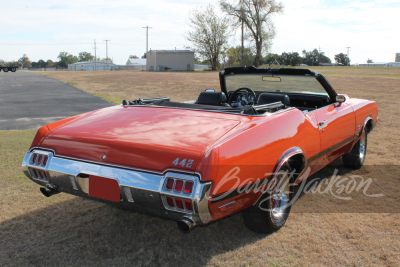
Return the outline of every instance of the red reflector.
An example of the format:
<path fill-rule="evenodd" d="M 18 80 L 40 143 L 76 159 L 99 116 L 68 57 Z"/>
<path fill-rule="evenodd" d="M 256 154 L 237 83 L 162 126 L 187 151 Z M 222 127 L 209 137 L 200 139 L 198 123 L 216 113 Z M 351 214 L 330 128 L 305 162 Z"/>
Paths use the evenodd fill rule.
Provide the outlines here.
<path fill-rule="evenodd" d="M 34 160 L 32 160 L 35 165 L 37 158 L 37 154 L 34 154 L 33 159 Z"/>
<path fill-rule="evenodd" d="M 174 182 L 174 179 L 169 178 L 167 181 L 166 187 L 168 190 L 172 190 Z"/>
<path fill-rule="evenodd" d="M 38 158 L 38 164 L 40 165 L 42 161 L 43 156 L 41 155 L 39 155 Z"/>
<path fill-rule="evenodd" d="M 185 187 L 184 192 L 187 193 L 191 193 L 192 191 L 193 186 L 193 182 L 189 181 L 187 181 L 185 185 Z"/>
<path fill-rule="evenodd" d="M 183 181 L 181 180 L 177 180 L 175 184 L 175 190 L 178 191 L 182 191 L 183 185 Z"/>
<path fill-rule="evenodd" d="M 35 176 L 35 178 L 39 178 L 38 171 L 35 169 L 33 169 Z"/>
<path fill-rule="evenodd" d="M 48 157 L 49 156 L 44 156 L 43 161 L 43 165 L 46 166 L 47 165 Z"/>
<path fill-rule="evenodd" d="M 191 201 L 189 200 L 185 200 L 185 205 L 187 210 L 193 210 Z"/>
<path fill-rule="evenodd" d="M 183 202 L 181 199 L 175 199 L 176 206 L 181 209 L 184 209 Z"/>
<path fill-rule="evenodd" d="M 167 197 L 167 202 L 169 206 L 174 207 L 175 207 L 173 200 L 173 198 L 169 197 Z"/>
<path fill-rule="evenodd" d="M 47 175 L 45 171 L 42 172 L 44 178 L 47 180 L 48 180 Z"/>

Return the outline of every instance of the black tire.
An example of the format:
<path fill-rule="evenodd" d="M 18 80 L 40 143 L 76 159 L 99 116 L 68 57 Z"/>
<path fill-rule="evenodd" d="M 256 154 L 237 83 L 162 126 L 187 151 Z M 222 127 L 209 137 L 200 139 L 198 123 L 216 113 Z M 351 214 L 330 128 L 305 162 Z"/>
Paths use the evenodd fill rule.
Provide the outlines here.
<path fill-rule="evenodd" d="M 16 72 L 16 68 L 13 68 L 12 67 L 11 72 Z"/>
<path fill-rule="evenodd" d="M 266 234 L 270 234 L 275 232 L 282 228 L 288 218 L 291 208 L 291 203 L 290 203 L 294 196 L 293 191 L 293 181 L 289 181 L 289 177 L 292 170 L 291 170 L 290 166 L 286 164 L 281 169 L 278 173 L 277 177 L 278 181 L 286 180 L 287 183 L 285 187 L 288 186 L 289 191 L 287 195 L 286 203 L 290 204 L 285 206 L 278 215 L 274 210 L 272 205 L 274 205 L 274 190 L 267 190 L 257 204 L 243 211 L 243 216 L 244 222 L 247 228 L 257 233 Z M 275 200 L 275 203 L 280 202 L 285 202 L 282 200 Z M 288 188 L 284 188 L 285 191 Z M 283 200 L 283 196 L 281 195 L 281 196 Z"/>
<path fill-rule="evenodd" d="M 3 70 L 4 72 L 8 72 L 9 69 L 8 68 L 4 68 Z"/>
<path fill-rule="evenodd" d="M 354 169 L 360 169 L 363 165 L 364 164 L 367 152 L 367 143 L 368 137 L 367 130 L 364 128 L 361 134 L 360 138 L 349 153 L 343 155 L 342 160 L 343 158 L 343 163 L 346 167 Z"/>

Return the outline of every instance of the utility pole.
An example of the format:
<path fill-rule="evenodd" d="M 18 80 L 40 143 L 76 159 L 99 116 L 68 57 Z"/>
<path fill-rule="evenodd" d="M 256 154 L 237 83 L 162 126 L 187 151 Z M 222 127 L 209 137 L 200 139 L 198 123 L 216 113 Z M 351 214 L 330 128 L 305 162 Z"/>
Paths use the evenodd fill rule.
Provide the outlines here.
<path fill-rule="evenodd" d="M 148 29 L 152 29 L 152 27 L 146 26 L 147 27 L 143 27 L 141 28 L 146 28 L 146 55 L 148 51 Z"/>
<path fill-rule="evenodd" d="M 346 47 L 347 49 L 347 66 L 349 66 L 349 49 L 352 47 Z"/>
<path fill-rule="evenodd" d="M 321 48 L 319 45 L 319 48 L 318 53 L 319 51 L 318 56 L 318 63 L 320 63 L 321 58 L 320 60 L 321 56 Z"/>
<path fill-rule="evenodd" d="M 94 44 L 95 56 L 95 66 L 94 70 L 97 71 L 97 53 L 96 40 L 94 40 Z"/>
<path fill-rule="evenodd" d="M 107 69 L 108 71 L 108 41 L 112 41 L 110 40 L 103 40 L 106 41 L 106 57 Z"/>

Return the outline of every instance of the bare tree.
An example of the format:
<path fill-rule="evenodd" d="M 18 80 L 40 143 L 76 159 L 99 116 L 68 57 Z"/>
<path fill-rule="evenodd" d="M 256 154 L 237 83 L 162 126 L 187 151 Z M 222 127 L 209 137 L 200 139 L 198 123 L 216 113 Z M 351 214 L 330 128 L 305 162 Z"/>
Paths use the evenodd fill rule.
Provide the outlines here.
<path fill-rule="evenodd" d="M 199 57 L 209 60 L 213 70 L 217 69 L 219 62 L 219 58 L 222 54 L 228 42 L 228 38 L 229 18 L 223 17 L 221 18 L 217 16 L 212 5 L 210 5 L 204 10 L 198 7 L 192 11 L 189 18 L 190 22 L 191 31 L 187 32 L 186 39 L 193 43 L 193 49 Z"/>
<path fill-rule="evenodd" d="M 274 0 L 234 0 L 234 3 L 231 3 L 226 0 L 220 0 L 220 5 L 223 11 L 228 15 L 236 17 L 240 20 L 242 20 L 251 34 L 254 40 L 256 49 L 256 55 L 254 61 L 254 66 L 259 67 L 262 56 L 262 52 L 263 48 L 267 48 L 270 44 L 271 39 L 273 38 L 275 34 L 274 26 L 271 15 L 283 13 L 284 6 L 281 2 L 277 2 Z"/>

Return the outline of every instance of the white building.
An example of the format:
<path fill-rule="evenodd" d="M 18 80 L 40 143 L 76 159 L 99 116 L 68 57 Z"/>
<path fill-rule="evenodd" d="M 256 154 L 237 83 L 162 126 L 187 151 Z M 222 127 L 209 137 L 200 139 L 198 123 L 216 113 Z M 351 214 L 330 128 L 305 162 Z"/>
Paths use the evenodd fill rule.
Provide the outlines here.
<path fill-rule="evenodd" d="M 99 71 L 110 70 L 114 70 L 116 69 L 116 65 L 112 63 L 100 62 L 95 63 L 94 61 L 90 61 L 86 62 L 78 62 L 73 64 L 69 64 L 68 67 L 68 71 L 94 71 L 97 65 L 97 69 Z"/>
<path fill-rule="evenodd" d="M 146 59 L 133 59 L 129 58 L 126 64 L 126 66 L 128 66 L 130 67 L 125 69 L 127 69 L 132 70 L 146 70 Z M 119 69 L 124 69 L 122 66 L 119 66 Z"/>
<path fill-rule="evenodd" d="M 146 69 L 150 71 L 163 71 L 167 70 L 174 71 L 194 71 L 194 52 L 190 50 L 151 50 L 146 53 L 147 64 L 146 62 Z"/>
<path fill-rule="evenodd" d="M 400 67 L 400 62 L 389 62 L 377 63 L 373 62 L 375 63 L 365 63 L 359 64 L 359 66 L 366 67 Z"/>

